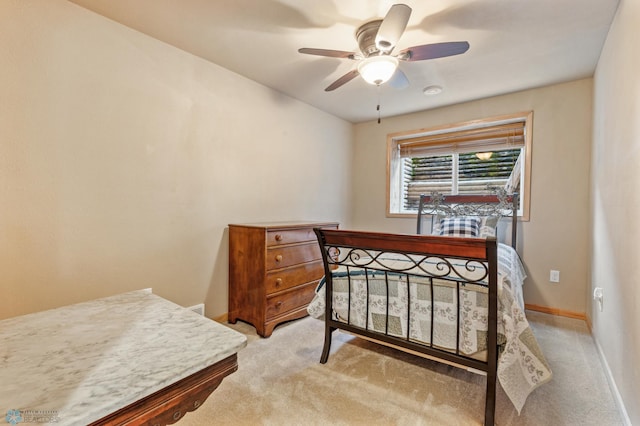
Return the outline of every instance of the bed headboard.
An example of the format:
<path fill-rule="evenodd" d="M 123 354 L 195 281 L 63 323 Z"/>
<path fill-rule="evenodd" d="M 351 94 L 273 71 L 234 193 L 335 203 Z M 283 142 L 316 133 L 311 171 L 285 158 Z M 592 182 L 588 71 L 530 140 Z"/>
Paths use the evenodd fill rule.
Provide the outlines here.
<path fill-rule="evenodd" d="M 444 195 L 435 191 L 428 195 L 421 193 L 417 218 L 417 234 L 426 233 L 423 224 L 425 216 L 433 216 L 432 224 L 437 215 L 449 217 L 468 217 L 495 218 L 496 224 L 501 217 L 511 217 L 511 246 L 516 250 L 517 234 L 517 213 L 519 205 L 518 193 L 508 194 L 502 189 L 498 189 L 495 194 L 485 195 Z"/>

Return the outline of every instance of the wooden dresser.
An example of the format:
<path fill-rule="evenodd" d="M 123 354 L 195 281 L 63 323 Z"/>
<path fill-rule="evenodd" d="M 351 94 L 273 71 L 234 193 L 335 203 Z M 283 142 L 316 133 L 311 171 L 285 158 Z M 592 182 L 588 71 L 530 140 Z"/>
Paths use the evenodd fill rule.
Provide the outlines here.
<path fill-rule="evenodd" d="M 312 228 L 319 227 L 337 229 L 339 224 L 334 222 L 285 222 L 279 223 L 245 224 L 229 224 L 229 322 L 233 324 L 239 319 L 252 324 L 260 336 L 269 337 L 277 325 L 286 321 L 307 316 L 307 306 L 314 296 L 315 287 L 324 274 L 323 264 L 316 236 Z"/>

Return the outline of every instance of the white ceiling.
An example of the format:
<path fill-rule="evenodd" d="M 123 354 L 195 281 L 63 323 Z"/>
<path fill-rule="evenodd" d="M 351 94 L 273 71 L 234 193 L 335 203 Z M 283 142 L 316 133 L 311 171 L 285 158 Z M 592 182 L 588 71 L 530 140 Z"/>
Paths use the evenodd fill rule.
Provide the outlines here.
<path fill-rule="evenodd" d="M 392 116 L 592 76 L 619 0 L 404 0 L 413 10 L 406 30 L 396 48 L 396 52 L 415 45 L 451 41 L 468 41 L 471 49 L 463 55 L 417 62 L 401 62 L 400 66 L 410 81 L 410 87 L 400 90 L 384 85 L 378 89 L 357 78 L 333 92 L 325 92 L 323 88 L 356 66 L 353 60 L 299 54 L 296 49 L 304 47 L 357 51 L 355 31 L 363 23 L 384 17 L 390 6 L 399 1 L 371 0 L 70 0 L 75 3 L 141 32 L 196 55 L 353 123 L 377 118 L 376 106 L 380 97 L 381 117 Z M 436 84 L 445 88 L 442 94 L 428 97 L 423 94 L 423 87 Z"/>

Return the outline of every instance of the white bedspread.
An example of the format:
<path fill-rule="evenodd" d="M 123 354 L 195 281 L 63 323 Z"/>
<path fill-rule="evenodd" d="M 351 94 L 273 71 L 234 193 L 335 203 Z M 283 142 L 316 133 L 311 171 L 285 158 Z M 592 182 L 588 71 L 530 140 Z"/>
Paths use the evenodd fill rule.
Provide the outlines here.
<path fill-rule="evenodd" d="M 333 272 L 333 318 L 357 326 L 399 337 L 406 337 L 409 328 L 410 339 L 419 343 L 431 344 L 431 297 L 430 278 L 416 268 L 410 269 L 411 275 L 407 287 L 407 275 L 370 271 L 367 278 L 361 268 L 349 267 L 350 280 L 346 279 L 347 269 L 342 266 Z M 498 284 L 499 306 L 498 341 L 500 345 L 498 368 L 498 380 L 519 413 L 528 396 L 535 388 L 551 379 L 552 373 L 535 339 L 524 314 L 524 305 L 522 295 L 522 285 L 526 275 L 517 253 L 510 246 L 498 244 Z M 461 353 L 470 356 L 484 355 L 486 349 L 487 311 L 487 288 L 478 285 L 466 284 L 459 290 L 460 318 L 459 349 Z M 446 279 L 433 279 L 434 316 L 433 333 L 433 344 L 438 347 L 455 351 L 456 343 L 456 316 L 458 300 L 456 293 L 458 284 Z M 321 282 L 308 309 L 309 315 L 321 319 L 325 313 L 325 287 Z M 407 261 L 406 257 L 382 257 L 376 262 L 392 269 L 404 269 L 400 266 Z M 368 260 L 359 259 L 357 264 L 364 265 Z M 367 305 L 367 287 L 370 291 Z M 435 262 L 431 267 L 438 268 Z M 452 272 L 448 277 L 455 276 Z"/>

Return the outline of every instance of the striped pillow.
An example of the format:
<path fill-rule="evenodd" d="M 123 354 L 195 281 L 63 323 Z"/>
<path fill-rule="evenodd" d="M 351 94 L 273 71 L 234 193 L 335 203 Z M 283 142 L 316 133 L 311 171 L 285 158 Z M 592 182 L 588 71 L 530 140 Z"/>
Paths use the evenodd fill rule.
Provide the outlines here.
<path fill-rule="evenodd" d="M 499 217 L 497 216 L 469 216 L 473 218 L 477 218 L 480 220 L 479 235 L 480 238 L 497 237 L 497 228 Z M 442 214 L 438 214 L 433 217 L 433 222 L 431 234 L 434 235 L 441 235 L 441 220 L 447 218 L 448 216 Z M 457 217 L 460 218 L 468 218 L 466 217 Z"/>
<path fill-rule="evenodd" d="M 444 236 L 463 237 L 478 237 L 480 228 L 480 219 L 476 217 L 449 217 L 440 220 L 440 235 Z"/>

